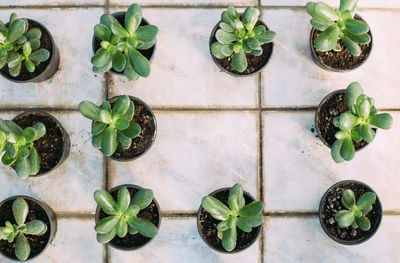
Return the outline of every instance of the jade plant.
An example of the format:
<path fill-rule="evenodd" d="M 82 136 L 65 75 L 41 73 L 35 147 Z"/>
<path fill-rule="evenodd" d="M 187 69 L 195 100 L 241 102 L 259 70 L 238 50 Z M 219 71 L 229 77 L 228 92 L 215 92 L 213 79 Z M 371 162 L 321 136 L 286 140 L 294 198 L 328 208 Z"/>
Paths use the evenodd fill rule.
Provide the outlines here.
<path fill-rule="evenodd" d="M 356 201 L 355 195 L 353 191 L 349 189 L 344 191 L 341 201 L 343 205 L 346 209 L 338 211 L 335 216 L 335 218 L 338 223 L 339 227 L 346 228 L 350 226 L 354 229 L 360 228 L 363 231 L 367 231 L 371 228 L 371 224 L 369 220 L 366 216 L 372 209 L 372 205 L 376 202 L 376 193 L 368 192 L 363 195 Z"/>
<path fill-rule="evenodd" d="M 239 72 L 243 72 L 248 66 L 246 53 L 250 53 L 256 56 L 260 56 L 263 52 L 262 45 L 272 42 L 275 37 L 275 32 L 267 30 L 264 25 L 256 25 L 259 19 L 260 13 L 258 9 L 251 7 L 246 8 L 242 18 L 234 7 L 230 6 L 227 10 L 222 12 L 221 21 L 215 36 L 218 41 L 211 44 L 211 53 L 216 57 L 220 59 L 228 58 L 231 62 L 232 67 Z"/>
<path fill-rule="evenodd" d="M 355 148 L 353 142 L 360 142 L 363 140 L 368 143 L 370 143 L 374 140 L 375 134 L 374 128 L 390 129 L 392 124 L 393 119 L 391 115 L 387 113 L 378 114 L 377 110 L 374 105 L 374 100 L 363 93 L 363 90 L 361 86 L 358 82 L 353 82 L 346 88 L 346 98 L 348 110 L 339 116 L 334 118 L 333 124 L 340 129 L 335 134 L 336 141 L 334 143 L 331 149 L 331 154 L 334 161 L 338 163 L 345 161 L 349 161 L 353 159 L 355 155 Z"/>
<path fill-rule="evenodd" d="M 40 63 L 49 59 L 50 55 L 49 51 L 43 48 L 40 48 L 41 44 L 40 40 L 42 33 L 39 28 L 33 28 L 28 30 L 29 27 L 28 20 L 24 18 L 18 18 L 16 14 L 12 13 L 7 25 L 0 21 L 0 69 L 4 68 L 7 64 L 9 73 L 12 77 L 16 77 L 21 74 L 22 64 L 28 72 L 32 73 Z"/>
<path fill-rule="evenodd" d="M 94 34 L 100 41 L 100 47 L 92 58 L 91 61 L 93 65 L 93 71 L 99 73 L 106 72 L 112 69 L 117 72 L 122 72 L 129 80 L 137 80 L 139 76 L 146 77 L 150 75 L 150 64 L 146 57 L 141 54 L 138 50 L 145 50 L 149 49 L 155 44 L 158 31 L 157 27 L 153 25 L 140 26 L 142 19 L 141 7 L 136 4 L 132 4 L 128 9 L 125 16 L 124 26 L 122 26 L 116 18 L 111 15 L 103 15 L 100 20 L 100 24 L 95 25 L 94 30 Z"/>
<path fill-rule="evenodd" d="M 42 137 L 46 134 L 46 129 L 43 123 L 39 122 L 32 126 L 23 129 L 12 121 L 0 119 L 0 154 L 3 154 L 1 160 L 4 165 L 8 166 L 15 165 L 15 169 L 18 176 L 22 178 L 25 178 L 31 175 L 36 175 L 40 169 L 40 162 L 38 154 L 33 143 Z"/>
<path fill-rule="evenodd" d="M 211 196 L 207 196 L 202 199 L 202 207 L 214 218 L 221 221 L 217 226 L 218 238 L 222 240 L 222 245 L 225 250 L 229 252 L 235 249 L 237 241 L 237 228 L 245 232 L 251 232 L 253 228 L 263 224 L 263 217 L 262 213 L 264 205 L 262 201 L 254 201 L 246 205 L 242 186 L 240 184 L 236 184 L 229 190 L 228 205 L 227 206 L 219 200 Z"/>
<path fill-rule="evenodd" d="M 113 239 L 116 235 L 121 238 L 123 238 L 128 234 L 133 235 L 140 234 L 149 238 L 153 238 L 157 235 L 158 231 L 157 227 L 151 222 L 137 216 L 139 212 L 149 206 L 153 199 L 153 192 L 148 189 L 140 189 L 132 198 L 127 187 L 123 186 L 118 191 L 117 201 L 115 201 L 111 195 L 107 191 L 99 190 L 95 191 L 94 198 L 97 203 L 104 213 L 108 215 L 96 223 L 95 230 L 97 233 L 97 241 L 100 243 L 107 243 Z"/>
<path fill-rule="evenodd" d="M 339 9 L 335 9 L 331 7 L 323 2 L 308 2 L 306 6 L 307 13 L 312 16 L 311 25 L 317 30 L 322 31 L 315 40 L 315 48 L 319 51 L 323 52 L 332 50 L 337 51 L 341 51 L 342 47 L 339 42 L 339 39 L 341 39 L 345 47 L 349 50 L 352 55 L 357 56 L 361 55 L 361 45 L 370 43 L 371 39 L 370 35 L 368 34 L 369 28 L 365 22 L 354 18 L 358 0 L 341 0 Z"/>
<path fill-rule="evenodd" d="M 112 108 L 109 102 L 105 100 L 100 107 L 89 101 L 84 101 L 79 104 L 79 110 L 83 116 L 94 121 L 91 131 L 92 136 L 92 143 L 95 148 L 100 149 L 107 156 L 114 154 L 119 144 L 121 145 L 122 149 L 129 149 L 133 138 L 137 137 L 141 132 L 141 126 L 136 122 L 132 121 L 135 108 L 133 103 L 127 95 L 123 95 L 117 99 Z"/>
<path fill-rule="evenodd" d="M 15 255 L 19 260 L 24 261 L 29 257 L 31 250 L 29 243 L 25 235 L 31 235 L 40 236 L 46 233 L 48 228 L 44 222 L 40 220 L 33 220 L 29 222 L 26 222 L 26 219 L 29 212 L 29 208 L 27 202 L 21 198 L 17 198 L 13 203 L 12 210 L 15 221 L 16 224 L 12 224 L 10 221 L 6 221 L 4 227 L 0 227 L 0 240 L 6 240 L 10 243 L 13 243 L 16 238 L 15 249 Z"/>

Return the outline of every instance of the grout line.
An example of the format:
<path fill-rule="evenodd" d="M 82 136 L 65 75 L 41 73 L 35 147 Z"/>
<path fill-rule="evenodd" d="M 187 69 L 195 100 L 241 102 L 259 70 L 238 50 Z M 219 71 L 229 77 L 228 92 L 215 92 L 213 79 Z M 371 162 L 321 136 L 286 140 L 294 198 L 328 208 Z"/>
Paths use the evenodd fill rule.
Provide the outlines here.
<path fill-rule="evenodd" d="M 0 9 L 47 9 L 65 9 L 72 8 L 70 9 L 77 8 L 86 8 L 84 9 L 93 8 L 104 8 L 104 5 L 98 4 L 77 5 L 71 4 L 50 5 L 49 5 L 48 4 L 46 5 L 10 5 L 4 6 L 6 5 L 0 5 Z"/>
<path fill-rule="evenodd" d="M 104 2 L 105 8 L 105 13 L 108 14 L 109 12 L 110 7 L 109 9 L 110 6 L 110 0 L 105 0 L 105 4 Z"/>
<path fill-rule="evenodd" d="M 109 248 L 108 244 L 104 244 L 103 247 L 104 251 L 103 258 L 103 262 L 105 263 L 109 263 L 110 261 Z"/>
<path fill-rule="evenodd" d="M 283 211 L 281 212 L 263 212 L 263 215 L 266 217 L 318 217 L 318 213 L 317 211 L 313 212 L 315 211 Z"/>
<path fill-rule="evenodd" d="M 56 216 L 59 218 L 74 218 L 89 219 L 93 219 L 95 215 L 94 214 L 82 213 L 83 214 L 75 213 L 62 212 L 60 213 L 56 213 Z"/>
<path fill-rule="evenodd" d="M 189 213 L 181 212 L 177 212 L 179 213 L 173 212 L 161 212 L 161 217 L 168 218 L 188 218 L 193 217 L 197 218 L 197 212 L 187 212 Z"/>
<path fill-rule="evenodd" d="M 0 112 L 9 112 L 22 111 L 39 110 L 44 111 L 48 111 L 71 112 L 79 112 L 78 108 L 71 108 L 53 107 L 54 108 L 42 107 L 24 108 L 16 107 L 12 107 L 8 108 L 6 107 L 4 108 L 0 108 Z"/>

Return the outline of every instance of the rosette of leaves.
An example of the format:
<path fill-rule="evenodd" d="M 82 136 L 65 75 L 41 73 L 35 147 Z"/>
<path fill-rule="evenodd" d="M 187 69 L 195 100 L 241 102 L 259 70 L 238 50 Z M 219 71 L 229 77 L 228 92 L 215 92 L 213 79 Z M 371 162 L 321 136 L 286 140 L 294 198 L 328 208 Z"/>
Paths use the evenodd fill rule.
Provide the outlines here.
<path fill-rule="evenodd" d="M 211 53 L 216 57 L 220 59 L 228 58 L 231 62 L 233 68 L 239 72 L 244 72 L 248 65 L 246 53 L 250 53 L 256 56 L 260 56 L 263 52 L 262 46 L 273 41 L 275 37 L 275 32 L 267 30 L 264 25 L 256 25 L 259 19 L 260 13 L 258 9 L 251 7 L 247 7 L 243 15 L 242 19 L 234 7 L 230 6 L 226 11 L 222 12 L 220 24 L 215 36 L 218 41 L 211 44 Z"/>
<path fill-rule="evenodd" d="M 157 27 L 153 25 L 140 26 L 142 19 L 142 13 L 139 5 L 133 4 L 128 9 L 125 16 L 125 28 L 120 24 L 116 18 L 111 15 L 103 15 L 100 20 L 100 24 L 97 24 L 94 28 L 94 34 L 101 42 L 101 47 L 96 52 L 91 61 L 93 65 L 93 71 L 99 73 L 106 72 L 112 69 L 118 72 L 122 72 L 129 80 L 137 80 L 139 76 L 146 77 L 150 75 L 150 64 L 146 57 L 141 54 L 138 50 L 146 50 L 150 48 L 155 44 L 158 31 Z"/>
<path fill-rule="evenodd" d="M 99 206 L 108 216 L 98 221 L 95 227 L 95 231 L 97 232 L 97 241 L 100 243 L 107 243 L 113 239 L 116 235 L 121 238 L 124 238 L 128 233 L 132 235 L 140 234 L 149 238 L 153 238 L 157 235 L 158 231 L 157 227 L 151 222 L 137 216 L 139 212 L 149 206 L 153 199 L 153 192 L 148 189 L 141 189 L 131 198 L 129 191 L 125 186 L 120 188 L 118 192 L 117 201 L 115 201 L 111 195 L 107 191 L 99 190 L 95 191 L 94 198 Z"/>
<path fill-rule="evenodd" d="M 235 249 L 237 241 L 237 228 L 238 228 L 245 232 L 251 232 L 253 228 L 263 224 L 263 218 L 262 212 L 264 203 L 261 201 L 254 201 L 247 205 L 245 205 L 245 201 L 243 193 L 243 187 L 239 184 L 235 184 L 229 191 L 228 203 L 229 207 L 216 198 L 211 196 L 207 196 L 202 199 L 202 207 L 214 218 L 221 221 L 217 226 L 218 234 L 218 238 L 222 240 L 222 245 L 225 250 L 229 252 Z"/>
<path fill-rule="evenodd" d="M 355 195 L 353 191 L 349 189 L 344 191 L 341 201 L 346 210 L 341 210 L 336 213 L 335 218 L 338 223 L 339 227 L 346 228 L 350 226 L 355 229 L 359 228 L 363 231 L 368 231 L 371 226 L 370 220 L 365 216 L 372 210 L 372 206 L 376 200 L 376 193 L 368 192 L 363 195 L 356 201 Z"/>
<path fill-rule="evenodd" d="M 8 66 L 9 74 L 13 77 L 17 77 L 21 72 L 22 66 L 24 66 L 28 72 L 32 73 L 40 63 L 49 60 L 50 54 L 48 50 L 40 48 L 41 44 L 40 40 L 42 33 L 39 28 L 33 28 L 28 31 L 28 20 L 24 18 L 18 18 L 16 14 L 12 13 L 10 17 L 8 25 L 6 25 L 0 21 L 0 70 L 7 65 Z"/>
<path fill-rule="evenodd" d="M 25 178 L 31 175 L 36 175 L 40 169 L 40 162 L 38 154 L 34 146 L 34 142 L 42 137 L 46 134 L 46 129 L 43 123 L 39 122 L 32 126 L 23 129 L 11 120 L 4 120 L 0 118 L 0 151 L 3 155 L 1 160 L 4 165 L 9 166 L 15 164 L 15 169 L 18 176 L 22 178 Z"/>
<path fill-rule="evenodd" d="M 27 202 L 21 198 L 17 198 L 13 203 L 12 210 L 15 221 L 16 224 L 12 224 L 10 221 L 6 221 L 4 227 L 0 227 L 0 240 L 6 240 L 10 243 L 13 243 L 16 238 L 15 251 L 15 255 L 19 260 L 24 261 L 29 257 L 31 250 L 29 243 L 25 235 L 33 235 L 40 236 L 46 233 L 48 228 L 46 224 L 40 220 L 34 220 L 29 222 L 25 222 L 29 212 L 29 208 Z"/>
<path fill-rule="evenodd" d="M 105 100 L 100 107 L 89 101 L 84 101 L 79 104 L 79 109 L 82 115 L 89 119 L 93 120 L 95 123 L 92 127 L 91 133 L 92 135 L 92 143 L 95 148 L 100 149 L 107 156 L 114 154 L 119 144 L 121 145 L 122 149 L 129 149 L 133 138 L 137 137 L 141 132 L 141 126 L 136 122 L 132 121 L 135 108 L 133 103 L 127 95 L 123 95 L 117 99 L 112 108 L 109 102 Z"/>
<path fill-rule="evenodd" d="M 334 161 L 338 163 L 345 161 L 349 161 L 353 159 L 355 155 L 355 149 L 353 141 L 358 142 L 364 141 L 370 143 L 374 140 L 375 132 L 373 128 L 390 129 L 393 121 L 393 119 L 391 115 L 387 113 L 378 114 L 377 110 L 374 105 L 374 100 L 363 93 L 363 90 L 361 86 L 358 82 L 353 82 L 346 88 L 346 96 L 347 106 L 349 110 L 334 118 L 333 124 L 340 129 L 335 135 L 336 140 L 331 149 L 331 154 Z"/>
<path fill-rule="evenodd" d="M 349 50 L 352 55 L 357 56 L 361 55 L 361 49 L 360 45 L 369 44 L 371 40 L 369 33 L 369 28 L 367 24 L 360 20 L 354 19 L 356 9 L 358 0 L 341 0 L 339 9 L 334 9 L 323 2 L 308 2 L 306 6 L 307 13 L 312 16 L 311 25 L 317 30 L 322 31 L 315 40 L 315 48 L 319 51 L 324 52 L 332 50 L 341 52 L 342 48 L 338 41 L 341 39 L 345 47 Z"/>

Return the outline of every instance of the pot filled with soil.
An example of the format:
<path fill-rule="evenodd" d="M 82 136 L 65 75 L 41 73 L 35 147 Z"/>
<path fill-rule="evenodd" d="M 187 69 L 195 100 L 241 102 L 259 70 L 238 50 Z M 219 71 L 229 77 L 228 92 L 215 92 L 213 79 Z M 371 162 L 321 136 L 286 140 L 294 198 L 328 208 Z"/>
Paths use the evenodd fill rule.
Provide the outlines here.
<path fill-rule="evenodd" d="M 0 204 L 0 226 L 2 227 L 0 231 L 0 251 L 2 255 L 12 260 L 24 261 L 36 258 L 47 248 L 54 238 L 57 228 L 56 216 L 52 209 L 46 204 L 30 197 L 26 196 L 14 196 L 4 200 Z M 10 235 L 14 236 L 9 241 Z"/>
<path fill-rule="evenodd" d="M 353 180 L 345 180 L 335 184 L 326 191 L 321 200 L 319 208 L 319 218 L 321 226 L 325 233 L 333 240 L 344 245 L 355 245 L 363 243 L 373 236 L 379 228 L 382 218 L 383 210 L 379 199 L 375 192 L 367 185 L 361 182 Z M 352 208 L 348 204 L 353 204 Z"/>

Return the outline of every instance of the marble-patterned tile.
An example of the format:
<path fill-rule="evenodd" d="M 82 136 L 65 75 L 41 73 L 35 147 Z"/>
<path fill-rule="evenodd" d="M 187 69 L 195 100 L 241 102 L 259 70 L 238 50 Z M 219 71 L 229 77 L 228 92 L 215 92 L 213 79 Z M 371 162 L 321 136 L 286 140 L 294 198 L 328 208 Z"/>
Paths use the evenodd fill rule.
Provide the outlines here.
<path fill-rule="evenodd" d="M 158 26 L 160 30 L 157 39 L 155 54 L 151 64 L 151 75 L 147 78 L 141 78 L 136 81 L 130 81 L 124 76 L 113 75 L 110 87 L 112 95 L 129 94 L 138 96 L 152 106 L 163 107 L 173 106 L 186 107 L 194 106 L 201 107 L 257 107 L 257 76 L 237 78 L 221 71 L 214 62 L 209 51 L 209 39 L 212 29 L 219 20 L 222 9 L 143 9 L 143 15 L 150 23 Z M 179 17 L 179 24 L 175 19 Z"/>
<path fill-rule="evenodd" d="M 376 1 L 372 0 L 361 0 L 363 1 L 358 1 L 358 7 L 379 8 L 399 8 L 400 6 L 400 5 L 399 1 L 395 0 Z M 261 4 L 264 6 L 305 6 L 309 0 L 284 0 L 286 1 L 278 0 L 261 0 Z M 340 0 L 326 0 L 322 1 L 324 2 L 335 8 L 339 6 L 340 2 Z M 312 1 L 315 2 L 319 2 L 317 1 Z"/>
<path fill-rule="evenodd" d="M 71 143 L 70 154 L 63 164 L 49 174 L 36 178 L 20 179 L 12 168 L 0 165 L 1 180 L 2 184 L 14 187 L 2 187 L 0 190 L 0 201 L 12 195 L 24 194 L 45 201 L 57 213 L 94 213 L 97 205 L 93 199 L 93 192 L 103 187 L 103 158 L 101 153 L 96 149 L 92 147 L 90 132 L 91 122 L 82 116 L 77 112 L 71 113 L 61 112 L 49 112 L 59 120 L 69 135 Z M 17 113 L 8 113 L 0 115 L 4 119 L 12 119 Z"/>
<path fill-rule="evenodd" d="M 46 107 L 75 107 L 83 100 L 90 100 L 100 104 L 102 98 L 104 94 L 104 78 L 102 74 L 93 74 L 90 59 L 93 54 L 91 44 L 93 33 L 93 27 L 98 21 L 104 10 L 102 7 L 95 9 L 12 9 L 21 17 L 26 17 L 31 18 L 40 22 L 46 26 L 53 36 L 60 53 L 60 62 L 59 69 L 52 78 L 44 82 L 23 84 L 11 82 L 0 76 L 0 105 L 7 107 L 29 107 L 33 106 Z M 0 11 L 0 19 L 3 21 L 8 20 L 11 10 L 4 9 Z"/>
<path fill-rule="evenodd" d="M 191 1 L 185 0 L 138 0 L 134 2 L 136 3 L 146 5 L 151 4 L 164 5 L 168 6 L 169 5 L 184 5 L 182 6 L 191 5 L 216 5 L 220 6 L 223 5 L 230 6 L 228 5 L 241 6 L 253 6 L 257 4 L 257 0 L 189 0 Z M 132 1 L 128 0 L 110 0 L 110 4 L 113 5 L 128 5 L 132 4 Z"/>
<path fill-rule="evenodd" d="M 328 188 L 336 182 L 346 179 L 353 179 L 365 182 L 375 190 L 379 197 L 385 210 L 400 210 L 400 189 L 395 186 L 400 184 L 400 179 L 398 175 L 400 171 L 399 163 L 400 157 L 397 151 L 400 147 L 400 139 L 397 132 L 400 127 L 400 113 L 392 112 L 394 119 L 394 124 L 391 130 L 379 130 L 374 141 L 369 145 L 357 153 L 353 161 L 337 164 L 331 159 L 330 149 L 321 142 L 311 131 L 314 125 L 314 112 L 290 112 L 278 113 L 265 113 L 264 118 L 264 143 L 263 147 L 264 159 L 264 182 L 266 210 L 271 211 L 289 210 L 296 211 L 317 211 L 321 197 Z"/>
<path fill-rule="evenodd" d="M 156 141 L 152 148 L 145 155 L 134 161 L 125 163 L 110 161 L 110 175 L 111 179 L 110 186 L 114 186 L 127 183 L 136 184 L 153 190 L 162 210 L 175 212 L 190 211 L 197 211 L 203 197 L 213 191 L 223 187 L 230 187 L 236 183 L 241 183 L 246 191 L 250 192 L 253 196 L 257 197 L 257 176 L 258 158 L 257 141 L 258 137 L 257 128 L 257 113 L 247 112 L 161 112 L 155 111 L 158 127 Z"/>
<path fill-rule="evenodd" d="M 359 68 L 346 73 L 329 72 L 319 68 L 312 58 L 309 43 L 309 37 L 311 29 L 310 17 L 304 9 L 264 9 L 264 20 L 272 30 L 276 31 L 277 35 L 275 42 L 274 52 L 268 65 L 263 71 L 264 106 L 284 107 L 298 106 L 316 106 L 323 96 L 334 90 L 346 88 L 348 84 L 354 81 L 359 81 L 368 95 L 374 97 L 379 107 L 396 107 L 400 105 L 400 90 L 395 88 L 400 80 L 399 72 L 400 68 L 400 61 L 397 59 L 400 55 L 398 47 L 400 43 L 400 37 L 394 35 L 392 30 L 387 25 L 387 21 L 391 21 L 395 24 L 400 22 L 400 12 L 393 10 L 381 11 L 364 10 L 359 14 L 369 23 L 373 37 L 373 48 L 369 59 Z"/>
<path fill-rule="evenodd" d="M 287 218 L 281 217 L 268 219 L 265 238 L 264 262 L 278 262 L 282 263 L 303 262 L 316 262 L 333 263 L 337 262 L 348 263 L 374 263 L 378 262 L 383 263 L 391 263 L 400 262 L 400 257 L 398 252 L 400 249 L 400 217 L 388 216 L 384 216 L 380 227 L 374 236 L 369 240 L 362 244 L 354 246 L 347 246 L 341 245 L 331 240 L 323 231 L 320 225 L 318 218 Z"/>
<path fill-rule="evenodd" d="M 184 263 L 188 262 L 195 263 L 201 263 L 208 262 L 219 263 L 230 262 L 228 263 L 258 262 L 258 256 L 259 240 L 254 243 L 251 247 L 239 253 L 233 254 L 224 254 L 214 251 L 206 245 L 201 238 L 198 232 L 195 218 L 163 218 L 158 236 L 149 244 L 143 248 L 137 251 L 129 252 L 120 251 L 115 249 L 110 248 L 110 263 L 146 262 L 147 263 Z"/>
<path fill-rule="evenodd" d="M 0 4 L 0 6 L 13 6 L 18 5 L 16 6 L 29 5 L 35 6 L 38 5 L 54 6 L 63 5 L 75 5 L 79 6 L 84 5 L 104 5 L 105 1 L 106 0 L 52 0 L 2 0 Z"/>

